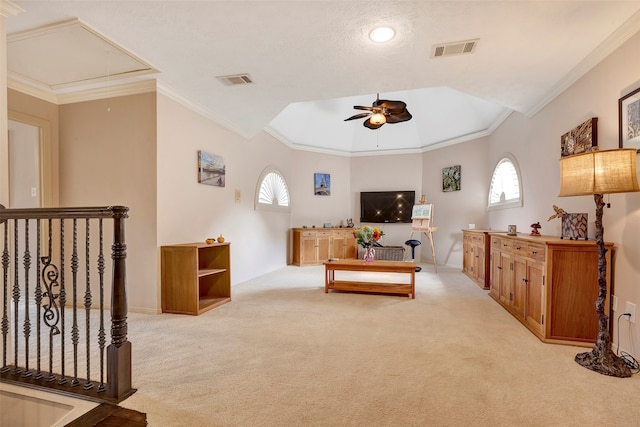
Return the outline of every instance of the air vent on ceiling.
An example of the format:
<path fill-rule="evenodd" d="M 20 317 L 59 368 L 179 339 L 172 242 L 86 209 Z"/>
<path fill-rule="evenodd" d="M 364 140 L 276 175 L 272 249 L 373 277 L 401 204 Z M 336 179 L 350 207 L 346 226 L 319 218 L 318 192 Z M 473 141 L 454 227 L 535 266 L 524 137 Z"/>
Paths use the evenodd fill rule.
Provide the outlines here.
<path fill-rule="evenodd" d="M 250 75 L 245 73 L 245 74 L 230 75 L 224 76 L 218 76 L 217 79 L 227 86 L 237 85 L 241 85 L 253 83 L 253 81 L 250 76 Z"/>
<path fill-rule="evenodd" d="M 473 53 L 477 44 L 480 39 L 472 39 L 474 40 L 469 40 L 435 45 L 432 52 L 432 57 L 439 57 L 462 54 L 466 54 Z"/>

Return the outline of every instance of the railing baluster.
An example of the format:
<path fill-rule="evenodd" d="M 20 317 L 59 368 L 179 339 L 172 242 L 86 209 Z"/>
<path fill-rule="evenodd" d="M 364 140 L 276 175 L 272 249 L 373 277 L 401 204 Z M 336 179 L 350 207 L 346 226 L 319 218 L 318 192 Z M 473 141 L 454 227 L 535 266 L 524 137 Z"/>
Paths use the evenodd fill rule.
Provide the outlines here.
<path fill-rule="evenodd" d="M 101 391 L 107 391 L 104 382 L 104 356 L 106 341 L 106 337 L 104 325 L 104 275 L 105 267 L 103 233 L 103 221 L 101 217 L 99 220 L 99 247 L 98 266 L 100 295 L 100 321 L 98 339 L 100 358 L 100 384 L 98 390 Z"/>
<path fill-rule="evenodd" d="M 36 263 L 37 267 L 36 276 L 35 302 L 36 314 L 36 357 L 37 365 L 35 378 L 39 379 L 43 377 L 41 370 L 41 313 L 40 308 L 42 304 L 42 284 L 40 275 L 41 271 L 41 220 L 36 218 Z"/>
<path fill-rule="evenodd" d="M 52 261 L 53 257 L 53 252 L 52 219 L 48 219 L 48 234 L 47 255 L 41 257 L 41 261 L 43 265 L 41 275 L 45 290 L 43 296 L 46 300 L 46 304 L 42 308 L 44 312 L 43 316 L 45 325 L 49 327 L 49 369 L 47 379 L 48 383 L 57 380 L 53 372 L 54 350 L 54 337 L 61 334 L 58 325 L 61 317 L 58 305 L 59 295 L 55 292 L 60 286 L 58 281 L 59 277 L 59 271 Z"/>
<path fill-rule="evenodd" d="M 72 273 L 72 333 L 71 333 L 73 348 L 73 371 L 72 386 L 76 386 L 79 384 L 77 372 L 78 345 L 79 341 L 79 333 L 77 319 L 77 281 L 78 263 L 77 240 L 77 219 L 73 218 L 73 231 L 71 267 Z"/>
<path fill-rule="evenodd" d="M 23 258 L 25 291 L 24 292 L 24 327 L 23 325 L 25 348 L 25 369 L 22 375 L 27 377 L 32 375 L 29 366 L 29 340 L 31 333 L 31 323 L 29 309 L 29 277 L 31 261 L 31 255 L 29 245 L 29 224 L 30 220 L 25 218 L 24 235 L 24 242 L 25 246 Z"/>
<path fill-rule="evenodd" d="M 19 348 L 19 308 L 20 294 L 18 266 L 19 261 L 19 257 L 18 253 L 19 249 L 19 240 L 18 226 L 19 220 L 14 220 L 14 248 L 13 246 L 14 253 L 14 272 L 13 295 L 12 294 L 14 305 L 14 366 L 13 373 L 16 374 L 20 373 L 18 360 L 19 354 L 18 350 Z"/>
<path fill-rule="evenodd" d="M 85 240 L 86 250 L 85 264 L 86 270 L 86 284 L 84 300 L 85 305 L 86 327 L 86 382 L 84 386 L 85 391 L 90 389 L 94 386 L 91 381 L 90 368 L 91 363 L 90 358 L 90 352 L 91 346 L 90 335 L 91 331 L 90 324 L 90 316 L 92 301 L 90 282 L 90 221 L 87 217 L 86 222 Z"/>
<path fill-rule="evenodd" d="M 64 250 L 65 246 L 64 239 L 65 239 L 64 230 L 65 221 L 63 217 L 60 221 L 60 283 L 59 281 L 60 289 L 59 297 L 60 305 L 60 313 L 61 333 L 60 342 L 61 354 L 61 375 L 58 383 L 62 385 L 68 382 L 65 375 L 66 371 L 65 354 L 65 350 L 66 336 L 65 332 L 66 328 L 65 320 L 66 294 L 64 258 L 65 251 Z"/>
<path fill-rule="evenodd" d="M 0 372 L 7 372 L 9 369 L 7 363 L 8 335 L 9 333 L 9 320 L 8 316 L 9 310 L 9 287 L 8 278 L 10 261 L 10 257 L 8 247 L 8 220 L 3 220 L 3 252 L 2 257 L 3 279 L 3 311 L 2 322 L 3 352 L 2 369 L 1 367 Z"/>

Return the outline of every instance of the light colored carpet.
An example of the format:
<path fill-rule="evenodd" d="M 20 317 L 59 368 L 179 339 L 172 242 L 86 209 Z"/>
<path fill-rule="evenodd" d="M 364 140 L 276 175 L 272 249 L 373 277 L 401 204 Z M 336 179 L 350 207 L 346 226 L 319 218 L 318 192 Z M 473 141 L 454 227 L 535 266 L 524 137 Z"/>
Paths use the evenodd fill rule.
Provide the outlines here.
<path fill-rule="evenodd" d="M 440 265 L 435 275 L 432 266 L 426 265 L 423 271 L 417 274 L 416 299 L 398 296 L 324 292 L 324 267 L 288 267 L 233 287 L 232 302 L 199 316 L 129 314 L 129 338 L 133 344 L 135 394 L 121 405 L 148 414 L 149 426 L 576 426 L 592 425 L 629 426 L 640 421 L 640 380 L 637 375 L 629 379 L 609 378 L 580 367 L 572 359 L 583 348 L 542 343 L 460 271 Z"/>

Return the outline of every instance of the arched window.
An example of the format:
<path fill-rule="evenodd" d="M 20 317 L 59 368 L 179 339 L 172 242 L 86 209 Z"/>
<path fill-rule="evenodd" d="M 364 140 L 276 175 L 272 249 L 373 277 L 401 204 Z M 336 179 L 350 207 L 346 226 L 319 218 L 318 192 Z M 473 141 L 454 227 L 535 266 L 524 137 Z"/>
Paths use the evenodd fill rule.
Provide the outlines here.
<path fill-rule="evenodd" d="M 488 209 L 490 210 L 514 207 L 520 207 L 523 205 L 521 177 L 517 162 L 511 154 L 505 154 L 498 162 L 494 170 L 491 181 L 488 202 Z"/>
<path fill-rule="evenodd" d="M 275 169 L 271 168 L 267 168 L 261 175 L 259 180 L 256 194 L 255 205 L 256 209 L 281 210 L 288 211 L 290 202 L 288 188 L 285 180 L 281 173 Z"/>

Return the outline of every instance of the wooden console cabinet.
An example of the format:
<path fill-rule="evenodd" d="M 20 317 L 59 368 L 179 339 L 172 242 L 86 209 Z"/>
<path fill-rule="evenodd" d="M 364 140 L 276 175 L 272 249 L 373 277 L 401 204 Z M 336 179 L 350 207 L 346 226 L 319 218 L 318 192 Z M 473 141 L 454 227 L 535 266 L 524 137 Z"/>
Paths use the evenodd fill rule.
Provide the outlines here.
<path fill-rule="evenodd" d="M 490 289 L 490 276 L 489 272 L 490 262 L 490 239 L 489 234 L 490 230 L 463 230 L 463 272 L 483 289 Z"/>
<path fill-rule="evenodd" d="M 230 258 L 230 246 L 229 242 L 208 244 L 204 242 L 161 246 L 161 281 L 162 313 L 176 313 L 197 315 L 231 301 Z"/>
<path fill-rule="evenodd" d="M 357 258 L 357 245 L 355 237 L 353 235 L 353 228 L 321 228 L 317 229 L 301 228 L 292 228 L 293 238 L 293 264 L 298 266 L 317 265 L 324 263 L 330 258 L 344 259 L 349 258 Z"/>
<path fill-rule="evenodd" d="M 598 292 L 598 283 L 597 248 L 594 241 L 564 240 L 556 237 L 519 235 L 515 236 L 508 236 L 504 233 L 490 232 L 490 288 L 489 295 L 544 342 L 590 346 L 595 342 L 598 326 L 595 304 Z M 611 284 L 610 275 L 613 244 L 606 242 L 607 254 L 607 299 L 605 303 L 605 314 L 609 315 L 609 303 Z"/>

